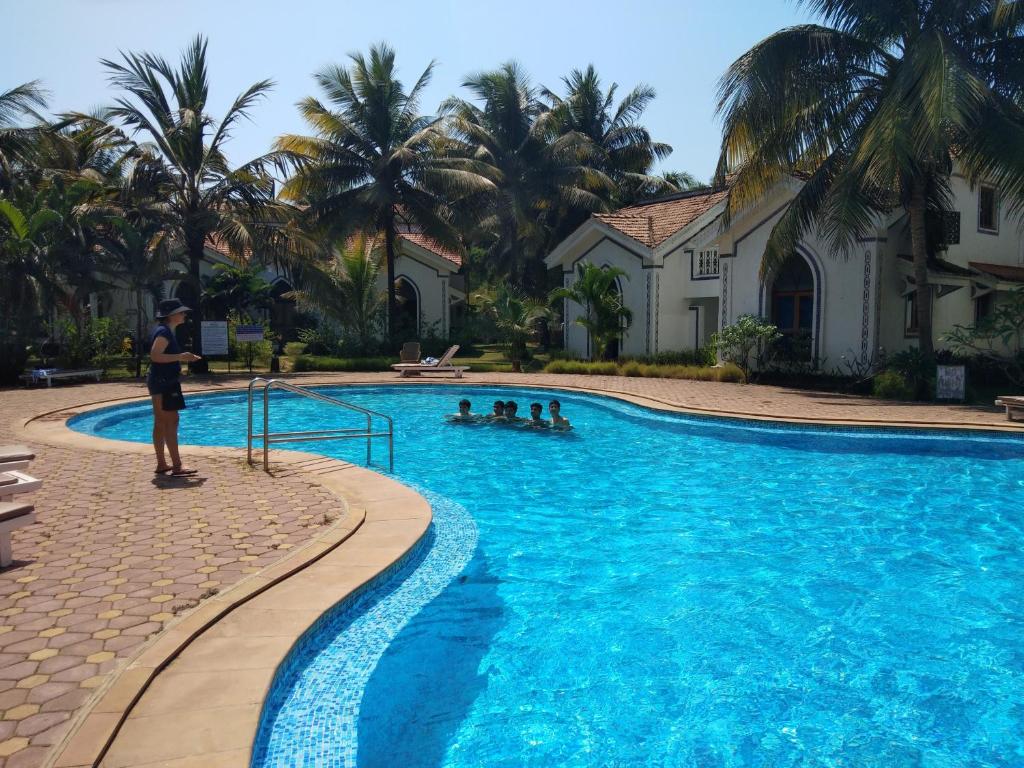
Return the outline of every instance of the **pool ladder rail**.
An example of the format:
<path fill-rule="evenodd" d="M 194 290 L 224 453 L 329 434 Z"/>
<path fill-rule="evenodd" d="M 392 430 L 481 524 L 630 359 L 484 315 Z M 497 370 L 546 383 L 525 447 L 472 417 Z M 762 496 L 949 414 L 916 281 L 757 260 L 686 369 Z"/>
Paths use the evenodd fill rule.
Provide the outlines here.
<path fill-rule="evenodd" d="M 387 438 L 389 453 L 389 471 L 393 472 L 393 420 L 388 416 L 281 380 L 256 377 L 249 382 L 248 389 L 247 462 L 253 465 L 252 450 L 254 440 L 261 440 L 263 444 L 263 470 L 269 472 L 269 446 L 273 443 L 285 443 L 326 440 L 366 438 L 366 464 L 371 465 L 372 441 L 376 438 Z M 270 433 L 269 428 L 270 402 L 269 394 L 271 389 L 279 389 L 365 415 L 367 428 L 327 429 Z M 253 434 L 253 392 L 258 385 L 263 390 L 263 434 Z M 387 425 L 387 431 L 373 432 L 373 417 L 383 419 Z"/>

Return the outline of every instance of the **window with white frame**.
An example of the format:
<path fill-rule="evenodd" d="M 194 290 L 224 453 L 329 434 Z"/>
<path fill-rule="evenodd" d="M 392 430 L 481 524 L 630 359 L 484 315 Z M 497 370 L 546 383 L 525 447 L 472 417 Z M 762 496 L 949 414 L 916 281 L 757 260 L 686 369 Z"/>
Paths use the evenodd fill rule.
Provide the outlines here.
<path fill-rule="evenodd" d="M 719 268 L 719 255 L 717 247 L 691 252 L 692 263 L 691 274 L 694 279 L 700 279 L 718 277 L 720 273 Z"/>
<path fill-rule="evenodd" d="M 994 233 L 998 233 L 999 224 L 998 219 L 998 195 L 995 187 L 987 186 L 980 186 L 979 191 L 978 214 L 978 230 L 983 232 Z"/>

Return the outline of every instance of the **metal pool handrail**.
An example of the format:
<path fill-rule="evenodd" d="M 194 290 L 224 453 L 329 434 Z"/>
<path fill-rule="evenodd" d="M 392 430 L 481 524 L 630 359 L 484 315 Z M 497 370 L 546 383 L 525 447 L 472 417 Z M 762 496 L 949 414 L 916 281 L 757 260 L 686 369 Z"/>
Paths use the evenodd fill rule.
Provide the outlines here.
<path fill-rule="evenodd" d="M 367 444 L 366 463 L 370 464 L 373 438 L 387 438 L 389 450 L 389 471 L 393 471 L 393 422 L 391 417 L 278 379 L 266 379 L 262 377 L 255 377 L 249 382 L 248 389 L 247 460 L 252 465 L 252 444 L 254 439 L 263 440 L 263 471 L 269 471 L 269 444 L 338 439 L 366 438 Z M 367 420 L 365 432 L 358 428 L 348 429 L 323 429 L 269 433 L 269 393 L 270 389 L 282 389 L 312 399 L 366 415 Z M 263 434 L 253 434 L 253 390 L 261 382 L 263 393 Z M 374 432 L 372 420 L 375 416 L 385 420 L 387 424 L 387 432 Z"/>

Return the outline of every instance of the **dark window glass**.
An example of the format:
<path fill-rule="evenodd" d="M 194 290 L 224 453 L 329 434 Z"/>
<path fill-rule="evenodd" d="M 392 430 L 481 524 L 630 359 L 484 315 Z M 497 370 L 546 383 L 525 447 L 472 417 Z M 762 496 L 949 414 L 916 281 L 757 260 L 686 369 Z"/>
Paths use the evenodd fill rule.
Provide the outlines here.
<path fill-rule="evenodd" d="M 992 314 L 993 306 L 993 293 L 987 293 L 975 299 L 975 321 L 978 322 L 986 319 Z"/>
<path fill-rule="evenodd" d="M 812 323 L 811 323 L 813 304 L 813 297 L 808 295 L 799 295 L 798 328 L 805 330 L 810 330 Z"/>
<path fill-rule="evenodd" d="M 979 229 L 991 231 L 997 231 L 998 227 L 997 214 L 997 200 L 996 189 L 989 187 L 981 187 L 979 191 L 979 214 L 978 225 Z"/>
<path fill-rule="evenodd" d="M 774 320 L 776 325 L 783 331 L 795 328 L 795 297 L 792 295 L 783 295 L 781 296 L 776 296 L 775 303 Z"/>

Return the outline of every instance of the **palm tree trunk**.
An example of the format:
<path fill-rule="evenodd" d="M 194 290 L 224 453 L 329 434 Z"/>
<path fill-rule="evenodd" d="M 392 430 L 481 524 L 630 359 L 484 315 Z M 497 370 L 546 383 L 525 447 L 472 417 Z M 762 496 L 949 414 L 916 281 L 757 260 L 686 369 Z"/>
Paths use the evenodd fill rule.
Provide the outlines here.
<path fill-rule="evenodd" d="M 916 307 L 919 348 L 924 358 L 930 361 L 934 355 L 932 316 L 932 288 L 928 279 L 928 259 L 925 223 L 926 210 L 925 193 L 923 182 L 915 181 L 911 193 L 909 211 L 914 279 L 916 288 Z"/>
<path fill-rule="evenodd" d="M 395 244 L 395 232 L 394 219 L 393 214 L 388 216 L 385 222 L 385 243 L 387 274 L 388 335 L 392 343 L 396 342 L 398 330 L 397 325 L 398 311 L 396 291 Z"/>
<path fill-rule="evenodd" d="M 142 309 L 143 305 L 142 290 L 139 288 L 136 289 L 136 334 L 135 345 L 136 367 L 136 378 L 141 377 L 142 357 L 142 337 L 143 329 L 142 316 L 143 312 Z"/>
<path fill-rule="evenodd" d="M 189 280 L 193 288 L 197 306 L 191 308 L 192 312 L 189 321 L 191 325 L 191 350 L 194 354 L 201 355 L 202 345 L 202 327 L 201 322 L 203 318 L 201 295 L 202 291 L 201 287 L 200 270 L 203 257 L 205 234 L 191 239 L 187 243 L 189 259 Z M 190 372 L 204 374 L 208 372 L 209 368 L 208 361 L 204 359 L 188 363 Z"/>

